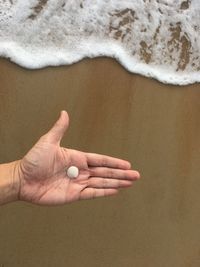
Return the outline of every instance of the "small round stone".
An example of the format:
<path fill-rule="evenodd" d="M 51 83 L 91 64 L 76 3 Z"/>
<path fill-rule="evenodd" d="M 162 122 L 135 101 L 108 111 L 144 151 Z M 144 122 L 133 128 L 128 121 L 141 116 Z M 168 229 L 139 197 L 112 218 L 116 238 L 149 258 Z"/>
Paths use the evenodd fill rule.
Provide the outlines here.
<path fill-rule="evenodd" d="M 67 176 L 72 179 L 75 178 L 77 178 L 79 174 L 79 169 L 77 167 L 73 166 L 72 166 L 68 168 L 67 172 Z"/>

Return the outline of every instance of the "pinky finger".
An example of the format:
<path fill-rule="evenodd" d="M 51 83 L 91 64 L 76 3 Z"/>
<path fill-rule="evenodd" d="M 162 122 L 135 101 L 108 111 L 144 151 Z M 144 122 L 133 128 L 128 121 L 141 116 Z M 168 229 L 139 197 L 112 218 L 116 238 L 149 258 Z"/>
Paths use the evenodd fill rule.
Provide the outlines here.
<path fill-rule="evenodd" d="M 115 195 L 119 192 L 118 189 L 104 189 L 100 188 L 102 189 L 92 188 L 85 188 L 80 194 L 80 200 L 92 199 L 100 197 L 110 196 Z"/>

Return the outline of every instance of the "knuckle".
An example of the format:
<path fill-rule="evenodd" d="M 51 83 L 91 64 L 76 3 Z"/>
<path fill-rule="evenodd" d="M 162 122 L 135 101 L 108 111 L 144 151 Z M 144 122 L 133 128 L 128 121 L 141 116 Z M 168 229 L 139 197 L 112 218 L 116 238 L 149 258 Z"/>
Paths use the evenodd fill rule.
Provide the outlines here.
<path fill-rule="evenodd" d="M 108 177 L 113 177 L 114 175 L 114 171 L 112 169 L 108 169 Z"/>
<path fill-rule="evenodd" d="M 107 166 L 107 158 L 106 157 L 102 159 L 102 164 L 103 166 Z"/>
<path fill-rule="evenodd" d="M 108 184 L 108 180 L 107 179 L 103 179 L 103 183 L 102 181 L 103 185 L 103 188 L 107 188 Z"/>

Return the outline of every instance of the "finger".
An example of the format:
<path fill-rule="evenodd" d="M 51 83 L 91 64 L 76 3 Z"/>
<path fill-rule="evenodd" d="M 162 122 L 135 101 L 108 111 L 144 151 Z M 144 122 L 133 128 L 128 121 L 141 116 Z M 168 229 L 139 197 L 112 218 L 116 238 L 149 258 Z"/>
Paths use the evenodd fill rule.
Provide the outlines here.
<path fill-rule="evenodd" d="M 118 191 L 117 189 L 101 189 L 91 188 L 87 188 L 83 190 L 80 195 L 80 200 L 93 199 L 98 197 L 102 197 L 115 195 L 119 192 Z"/>
<path fill-rule="evenodd" d="M 133 182 L 134 181 L 126 180 L 110 179 L 111 178 L 106 179 L 108 178 L 94 177 L 93 179 L 93 177 L 88 180 L 88 188 L 105 188 L 103 189 L 110 188 L 123 188 L 132 186 Z"/>
<path fill-rule="evenodd" d="M 102 167 L 91 167 L 89 168 L 90 174 L 90 176 L 104 177 L 108 178 L 123 179 L 136 180 L 140 178 L 140 176 L 139 172 L 132 170 L 125 170 L 117 169 Z"/>
<path fill-rule="evenodd" d="M 89 167 L 90 166 L 95 166 L 108 167 L 113 168 L 126 169 L 130 169 L 131 167 L 131 166 L 130 162 L 116 158 L 111 157 L 109 156 L 96 154 L 94 153 L 87 153 L 85 154 L 88 162 Z"/>
<path fill-rule="evenodd" d="M 48 138 L 48 140 L 52 143 L 57 144 L 55 143 L 60 143 L 61 140 L 64 135 L 64 134 L 67 129 L 69 125 L 69 117 L 67 112 L 65 111 L 61 111 L 59 119 L 58 119 L 54 125 L 47 134 Z"/>

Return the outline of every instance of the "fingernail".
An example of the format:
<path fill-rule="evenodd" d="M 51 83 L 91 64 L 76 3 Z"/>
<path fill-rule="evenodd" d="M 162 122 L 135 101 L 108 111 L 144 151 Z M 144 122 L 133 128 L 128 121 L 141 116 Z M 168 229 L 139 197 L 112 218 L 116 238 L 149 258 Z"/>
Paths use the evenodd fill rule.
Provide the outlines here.
<path fill-rule="evenodd" d="M 127 163 L 128 169 L 131 169 L 131 164 L 128 160 Z"/>
<path fill-rule="evenodd" d="M 140 179 L 141 177 L 140 173 L 137 171 L 135 171 L 137 179 Z"/>

